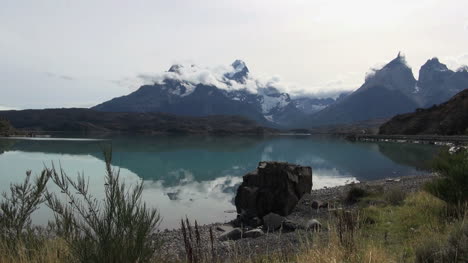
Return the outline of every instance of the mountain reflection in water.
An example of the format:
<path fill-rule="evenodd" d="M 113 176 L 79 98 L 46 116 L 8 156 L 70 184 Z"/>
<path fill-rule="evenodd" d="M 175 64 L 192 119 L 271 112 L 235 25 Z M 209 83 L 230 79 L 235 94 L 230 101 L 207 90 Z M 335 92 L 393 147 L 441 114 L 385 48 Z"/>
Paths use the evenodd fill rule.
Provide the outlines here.
<path fill-rule="evenodd" d="M 356 181 L 371 180 L 389 177 L 425 173 L 426 164 L 438 151 L 438 147 L 427 145 L 380 143 L 364 143 L 350 142 L 343 139 L 323 136 L 240 137 L 166 136 L 158 136 L 148 137 L 114 137 L 107 141 L 44 141 L 8 140 L 0 139 L 0 190 L 6 190 L 10 183 L 21 180 L 26 170 L 32 170 L 37 174 L 45 165 L 49 165 L 52 161 L 57 165 L 59 161 L 62 167 L 71 175 L 81 172 L 90 177 L 91 190 L 98 196 L 103 192 L 104 165 L 102 151 L 104 145 L 112 144 L 113 154 L 113 165 L 120 169 L 121 176 L 130 184 L 142 179 L 145 183 L 144 198 L 148 203 L 159 208 L 164 219 L 162 226 L 169 228 L 176 227 L 180 218 L 186 215 L 203 223 L 228 220 L 236 215 L 223 212 L 234 209 L 232 202 L 235 192 L 245 173 L 256 168 L 258 162 L 268 160 L 291 162 L 312 167 L 314 188 L 330 187 Z M 47 217 L 48 211 L 39 211 L 38 222 Z"/>

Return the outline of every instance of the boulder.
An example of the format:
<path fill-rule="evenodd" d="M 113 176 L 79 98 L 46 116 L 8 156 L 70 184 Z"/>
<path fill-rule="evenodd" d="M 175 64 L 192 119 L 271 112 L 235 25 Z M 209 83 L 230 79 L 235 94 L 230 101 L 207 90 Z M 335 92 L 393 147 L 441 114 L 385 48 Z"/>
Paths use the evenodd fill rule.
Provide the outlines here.
<path fill-rule="evenodd" d="M 243 236 L 245 238 L 256 238 L 261 236 L 265 234 L 264 233 L 261 229 L 252 229 L 254 230 L 246 231 Z"/>
<path fill-rule="evenodd" d="M 283 231 L 287 232 L 290 231 L 294 231 L 299 228 L 301 227 L 295 222 L 287 219 L 287 220 L 284 221 L 282 225 Z"/>
<path fill-rule="evenodd" d="M 268 232 L 271 232 L 281 228 L 281 227 L 283 223 L 286 219 L 283 217 L 277 214 L 273 213 L 268 213 L 270 214 L 266 215 L 263 217 L 264 227 Z"/>
<path fill-rule="evenodd" d="M 242 184 L 239 187 L 235 199 L 236 210 L 239 215 L 243 215 L 241 220 L 244 224 L 248 224 L 250 219 L 256 217 L 261 218 L 270 213 L 274 213 L 282 216 L 286 216 L 290 214 L 302 196 L 307 193 L 310 193 L 312 188 L 312 168 L 283 162 L 260 162 L 257 169 L 244 175 Z"/>
<path fill-rule="evenodd" d="M 228 224 L 222 224 L 224 225 L 220 225 L 216 227 L 216 229 L 217 231 L 226 232 L 232 231 L 234 228 L 232 225 Z"/>
<path fill-rule="evenodd" d="M 242 230 L 239 228 L 235 228 L 233 229 L 225 232 L 219 236 L 218 240 L 221 241 L 233 240 L 237 240 L 241 238 L 242 238 Z"/>

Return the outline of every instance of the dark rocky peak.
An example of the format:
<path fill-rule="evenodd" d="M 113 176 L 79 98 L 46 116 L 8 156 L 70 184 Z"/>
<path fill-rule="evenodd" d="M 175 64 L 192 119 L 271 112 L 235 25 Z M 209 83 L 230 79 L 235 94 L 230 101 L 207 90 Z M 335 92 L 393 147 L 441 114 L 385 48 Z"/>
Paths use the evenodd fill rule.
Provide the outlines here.
<path fill-rule="evenodd" d="M 168 71 L 169 72 L 171 72 L 179 74 L 182 72 L 180 72 L 181 70 L 184 66 L 180 64 L 176 64 L 172 65 Z"/>
<path fill-rule="evenodd" d="M 408 64 L 407 64 L 405 55 L 400 52 L 399 52 L 396 58 L 391 61 L 382 68 L 382 70 L 387 69 L 391 69 L 397 67 L 404 67 L 409 68 Z"/>
<path fill-rule="evenodd" d="M 399 90 L 407 95 L 411 94 L 414 90 L 416 82 L 411 69 L 406 62 L 405 56 L 400 53 L 398 53 L 397 57 L 384 66 L 383 68 L 372 73 L 367 75 L 365 83 L 362 87 L 365 89 L 373 87 L 384 87 L 390 90 Z"/>
<path fill-rule="evenodd" d="M 430 85 L 432 86 L 437 85 L 441 85 L 447 78 L 453 74 L 453 71 L 449 70 L 446 65 L 439 62 L 438 58 L 432 58 L 425 63 L 421 68 L 419 72 L 419 86 L 424 87 L 422 86 Z"/>
<path fill-rule="evenodd" d="M 421 68 L 421 70 L 426 70 L 441 71 L 445 71 L 449 70 L 445 64 L 440 63 L 439 59 L 436 57 L 433 58 L 428 60 Z"/>
<path fill-rule="evenodd" d="M 230 65 L 237 71 L 244 71 L 249 72 L 247 67 L 244 61 L 240 60 L 236 60 Z"/>
<path fill-rule="evenodd" d="M 188 67 L 186 65 L 178 64 L 173 64 L 168 71 L 169 72 L 178 73 L 176 74 L 181 74 L 182 70 L 186 69 L 187 68 L 191 69 L 192 71 L 196 70 L 196 65 L 193 64 Z"/>
<path fill-rule="evenodd" d="M 243 60 L 236 60 L 230 65 L 233 67 L 233 71 L 231 72 L 226 73 L 225 76 L 228 79 L 233 80 L 237 82 L 242 83 L 244 84 L 248 76 L 249 72 L 248 68 Z"/>

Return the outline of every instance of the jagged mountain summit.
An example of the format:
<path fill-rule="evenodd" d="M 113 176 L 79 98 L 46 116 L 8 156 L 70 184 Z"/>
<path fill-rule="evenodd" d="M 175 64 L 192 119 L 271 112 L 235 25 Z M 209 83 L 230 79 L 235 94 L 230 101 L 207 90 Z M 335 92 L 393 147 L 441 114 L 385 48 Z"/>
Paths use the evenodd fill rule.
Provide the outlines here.
<path fill-rule="evenodd" d="M 424 108 L 444 102 L 454 95 L 468 87 L 468 73 L 463 67 L 455 72 L 450 70 L 436 58 L 430 59 L 421 67 L 420 71 L 419 80 L 415 79 L 411 69 L 408 65 L 404 56 L 399 53 L 397 57 L 391 61 L 382 68 L 373 72 L 367 76 L 363 85 L 350 95 L 319 112 L 313 115 L 309 119 L 310 127 L 316 126 L 349 123 L 375 119 L 382 119 L 389 118 L 396 115 L 413 111 L 418 108 Z"/>
<path fill-rule="evenodd" d="M 294 99 L 288 93 L 282 92 L 271 83 L 261 83 L 250 76 L 249 70 L 244 61 L 237 60 L 229 67 L 229 71 L 215 74 L 199 68 L 195 65 L 186 66 L 177 64 L 173 66 L 151 85 L 143 85 L 136 91 L 128 95 L 116 98 L 93 107 L 94 110 L 112 112 L 159 112 L 190 116 L 231 115 L 238 115 L 249 118 L 267 126 L 284 127 L 293 126 L 309 114 L 316 112 L 336 101 L 332 98 L 324 99 L 305 97 Z"/>
<path fill-rule="evenodd" d="M 446 101 L 456 94 L 465 89 L 468 88 L 468 72 L 464 66 L 456 71 L 449 70 L 446 65 L 439 62 L 438 58 L 434 58 L 427 61 L 421 68 L 419 72 L 419 78 L 415 93 L 420 93 L 420 107 L 426 108 Z"/>

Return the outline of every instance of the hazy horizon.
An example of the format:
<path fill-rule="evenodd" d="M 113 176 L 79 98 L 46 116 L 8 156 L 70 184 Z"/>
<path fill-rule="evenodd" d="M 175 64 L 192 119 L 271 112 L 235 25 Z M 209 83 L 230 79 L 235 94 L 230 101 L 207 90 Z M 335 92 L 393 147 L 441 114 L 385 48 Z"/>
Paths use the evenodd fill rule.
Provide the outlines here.
<path fill-rule="evenodd" d="M 312 93 L 324 93 L 342 90 L 356 90 L 364 81 L 365 73 L 396 57 L 399 51 L 403 52 L 416 77 L 420 66 L 428 59 L 436 56 L 452 70 L 468 62 L 468 14 L 468 2 L 460 0 L 426 0 L 409 3 L 401 0 L 381 2 L 373 1 L 225 1 L 221 0 L 193 1 L 80 1 L 68 2 L 55 0 L 45 1 L 7 1 L 0 1 L 0 80 L 2 84 L 0 102 L 0 109 L 15 109 L 61 107 L 90 107 L 113 97 L 125 95 L 137 89 L 144 81 L 138 76 L 164 72 L 175 63 L 189 63 L 211 68 L 230 65 L 236 58 L 245 61 L 252 74 L 266 78 L 276 78 L 289 91 Z"/>

